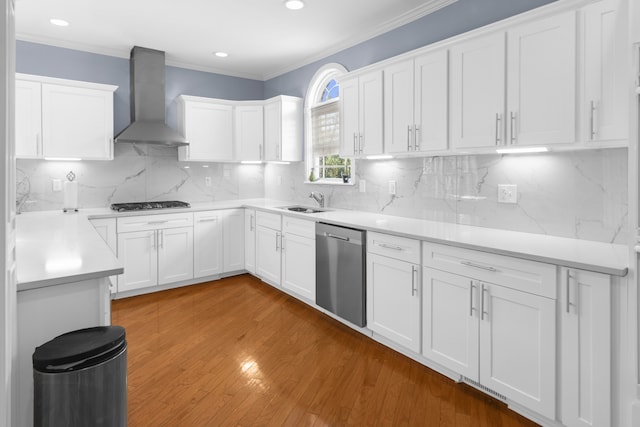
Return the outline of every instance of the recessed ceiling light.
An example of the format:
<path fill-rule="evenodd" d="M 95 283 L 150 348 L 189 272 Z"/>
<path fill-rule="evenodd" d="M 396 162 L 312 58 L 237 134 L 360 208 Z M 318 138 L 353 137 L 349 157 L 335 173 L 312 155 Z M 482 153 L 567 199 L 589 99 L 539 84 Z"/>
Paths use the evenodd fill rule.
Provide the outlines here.
<path fill-rule="evenodd" d="M 297 10 L 302 9 L 305 5 L 303 1 L 301 0 L 285 0 L 285 5 L 288 9 L 293 10 Z"/>
<path fill-rule="evenodd" d="M 54 18 L 50 19 L 50 23 L 57 26 L 61 26 L 64 27 L 69 26 L 69 22 L 65 20 L 61 19 Z"/>
<path fill-rule="evenodd" d="M 215 56 L 222 58 L 224 58 L 228 57 L 228 53 L 224 52 L 215 52 Z"/>

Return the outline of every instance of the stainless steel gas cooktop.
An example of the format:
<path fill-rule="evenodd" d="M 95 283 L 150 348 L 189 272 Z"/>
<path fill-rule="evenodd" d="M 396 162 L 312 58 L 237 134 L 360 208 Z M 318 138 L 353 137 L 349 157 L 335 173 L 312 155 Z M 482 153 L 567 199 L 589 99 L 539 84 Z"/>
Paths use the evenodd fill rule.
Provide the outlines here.
<path fill-rule="evenodd" d="M 150 202 L 141 202 L 119 203 L 111 204 L 111 209 L 120 212 L 142 210 L 162 209 L 177 208 L 189 208 L 190 204 L 186 202 L 178 201 L 152 201 Z"/>

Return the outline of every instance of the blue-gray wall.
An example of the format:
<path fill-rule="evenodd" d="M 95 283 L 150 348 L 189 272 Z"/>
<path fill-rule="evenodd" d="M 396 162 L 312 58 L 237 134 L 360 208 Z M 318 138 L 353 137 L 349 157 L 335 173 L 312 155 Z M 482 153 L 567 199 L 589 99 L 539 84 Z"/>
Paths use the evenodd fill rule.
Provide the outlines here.
<path fill-rule="evenodd" d="M 310 80 L 318 69 L 325 64 L 335 62 L 343 65 L 347 70 L 352 71 L 380 61 L 480 27 L 555 1 L 556 0 L 458 0 L 457 2 L 422 18 L 338 53 L 265 82 L 265 99 L 281 94 L 304 97 Z"/>

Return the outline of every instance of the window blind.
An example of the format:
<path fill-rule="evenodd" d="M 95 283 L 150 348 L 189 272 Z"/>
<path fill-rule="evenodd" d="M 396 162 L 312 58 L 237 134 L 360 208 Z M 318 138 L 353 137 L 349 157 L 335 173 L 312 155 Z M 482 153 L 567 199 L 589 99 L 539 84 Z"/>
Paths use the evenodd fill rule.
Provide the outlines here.
<path fill-rule="evenodd" d="M 312 134 L 313 148 L 313 156 L 316 157 L 332 155 L 339 153 L 340 139 L 340 115 L 339 102 L 331 102 L 316 106 L 311 109 Z"/>

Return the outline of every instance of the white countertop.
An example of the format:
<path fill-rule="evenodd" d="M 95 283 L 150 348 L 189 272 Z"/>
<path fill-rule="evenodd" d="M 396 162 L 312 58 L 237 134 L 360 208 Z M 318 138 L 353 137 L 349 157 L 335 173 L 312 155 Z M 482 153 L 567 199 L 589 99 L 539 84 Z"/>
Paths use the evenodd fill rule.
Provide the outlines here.
<path fill-rule="evenodd" d="M 86 213 L 67 213 L 47 211 L 24 214 L 16 216 L 16 225 L 17 233 L 16 242 L 17 290 L 21 291 L 119 274 L 123 272 L 122 264 L 115 256 L 88 220 Z"/>
<path fill-rule="evenodd" d="M 102 218 L 240 208 L 247 207 L 360 229 L 389 233 L 401 236 L 531 260 L 624 277 L 628 270 L 628 246 L 621 245 L 455 224 L 399 217 L 374 213 L 329 208 L 324 212 L 308 214 L 291 212 L 279 207 L 297 205 L 291 202 L 266 199 L 247 199 L 205 203 L 193 203 L 190 208 L 126 212 L 118 213 L 105 208 L 83 210 L 79 213 L 45 212 L 26 213 L 17 217 L 17 246 L 18 290 L 23 290 L 121 273 L 122 266 L 89 222 L 87 218 Z"/>

